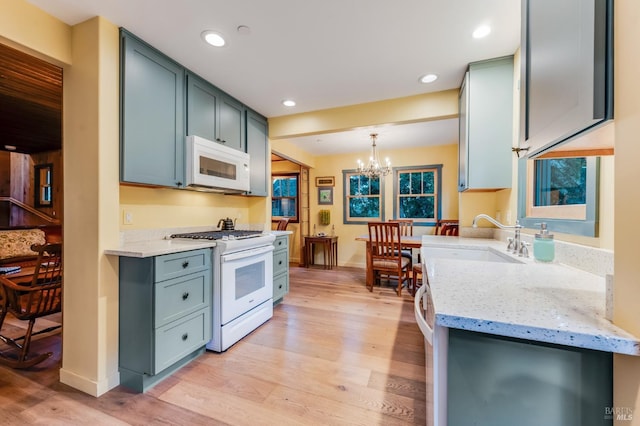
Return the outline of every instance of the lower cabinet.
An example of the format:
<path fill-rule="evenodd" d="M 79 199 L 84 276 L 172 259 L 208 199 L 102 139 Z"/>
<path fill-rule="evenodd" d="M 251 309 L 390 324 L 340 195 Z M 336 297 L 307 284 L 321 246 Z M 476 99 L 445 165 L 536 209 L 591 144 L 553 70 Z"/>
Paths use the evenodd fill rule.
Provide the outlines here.
<path fill-rule="evenodd" d="M 203 249 L 147 258 L 120 257 L 119 320 L 119 368 L 121 384 L 139 392 L 144 392 L 182 366 L 205 351 L 205 345 L 211 338 L 211 249 Z"/>
<path fill-rule="evenodd" d="M 273 254 L 273 297 L 274 305 L 280 303 L 289 290 L 289 259 L 288 234 L 277 236 L 274 242 L 275 248 Z"/>

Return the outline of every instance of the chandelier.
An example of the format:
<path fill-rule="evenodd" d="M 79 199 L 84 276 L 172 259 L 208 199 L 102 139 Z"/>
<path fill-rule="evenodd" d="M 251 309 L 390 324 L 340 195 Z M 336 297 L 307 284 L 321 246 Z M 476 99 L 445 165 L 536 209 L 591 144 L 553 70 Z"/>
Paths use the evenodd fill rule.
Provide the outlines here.
<path fill-rule="evenodd" d="M 366 165 L 358 159 L 358 167 L 357 172 L 362 175 L 365 175 L 371 178 L 388 175 L 391 171 L 391 164 L 389 158 L 385 158 L 385 164 L 384 166 L 380 163 L 376 147 L 376 141 L 378 134 L 373 132 L 370 136 L 372 141 L 372 147 L 371 154 L 369 161 Z"/>

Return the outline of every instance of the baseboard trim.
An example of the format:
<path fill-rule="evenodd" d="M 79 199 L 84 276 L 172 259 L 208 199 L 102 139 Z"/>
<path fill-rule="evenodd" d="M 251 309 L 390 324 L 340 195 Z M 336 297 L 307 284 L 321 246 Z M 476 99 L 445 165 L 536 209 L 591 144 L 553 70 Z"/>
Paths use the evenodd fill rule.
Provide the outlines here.
<path fill-rule="evenodd" d="M 115 373 L 101 381 L 94 381 L 63 368 L 61 368 L 59 372 L 60 376 L 60 382 L 95 397 L 98 397 L 119 385 L 120 381 L 119 372 L 116 371 Z"/>

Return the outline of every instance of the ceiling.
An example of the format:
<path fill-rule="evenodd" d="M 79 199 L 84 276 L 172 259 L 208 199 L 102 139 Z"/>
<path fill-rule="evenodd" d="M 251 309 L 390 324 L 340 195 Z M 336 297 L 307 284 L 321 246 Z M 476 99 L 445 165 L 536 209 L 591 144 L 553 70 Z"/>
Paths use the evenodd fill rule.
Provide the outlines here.
<path fill-rule="evenodd" d="M 327 0 L 314 2 L 295 0 L 182 0 L 27 0 L 72 26 L 98 14 L 135 34 L 161 51 L 267 117 L 272 117 L 439 91 L 459 87 L 468 62 L 513 54 L 519 46 L 520 30 L 520 2 L 513 0 L 403 0 L 399 2 L 384 0 Z M 322 145 L 325 152 L 350 149 L 351 141 L 363 139 L 368 146 L 368 133 L 375 130 L 382 134 L 378 142 L 383 150 L 384 138 L 399 137 L 395 132 L 410 135 L 412 130 L 401 130 L 402 125 L 379 129 L 367 129 L 357 134 L 325 135 L 298 140 L 312 152 Z M 449 123 L 435 128 L 425 125 L 410 125 L 423 136 L 435 131 L 447 140 L 457 136 L 456 125 Z M 200 39 L 203 30 L 216 30 L 225 36 L 227 43 L 223 48 L 212 48 Z M 472 39 L 471 32 L 481 24 L 491 25 L 492 32 L 483 39 Z M 419 76 L 433 72 L 440 77 L 432 84 L 419 83 Z M 396 141 L 394 147 L 416 142 L 413 136 Z M 280 102 L 285 99 L 294 99 L 298 105 L 289 109 Z"/>
<path fill-rule="evenodd" d="M 0 44 L 0 149 L 25 153 L 33 153 L 60 149 L 62 136 L 62 69 L 32 56 Z"/>

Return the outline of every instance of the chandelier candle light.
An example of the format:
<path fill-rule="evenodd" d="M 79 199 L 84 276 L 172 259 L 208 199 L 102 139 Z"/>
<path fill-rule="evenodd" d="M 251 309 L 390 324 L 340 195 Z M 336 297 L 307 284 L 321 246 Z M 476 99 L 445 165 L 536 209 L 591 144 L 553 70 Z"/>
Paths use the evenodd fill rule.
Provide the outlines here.
<path fill-rule="evenodd" d="M 382 166 L 379 160 L 377 151 L 376 146 L 377 133 L 370 134 L 372 141 L 372 149 L 368 164 L 366 165 L 358 159 L 358 168 L 357 170 L 359 174 L 368 176 L 370 178 L 381 176 L 387 176 L 391 171 L 391 164 L 389 158 L 385 158 L 385 164 L 386 165 Z"/>

